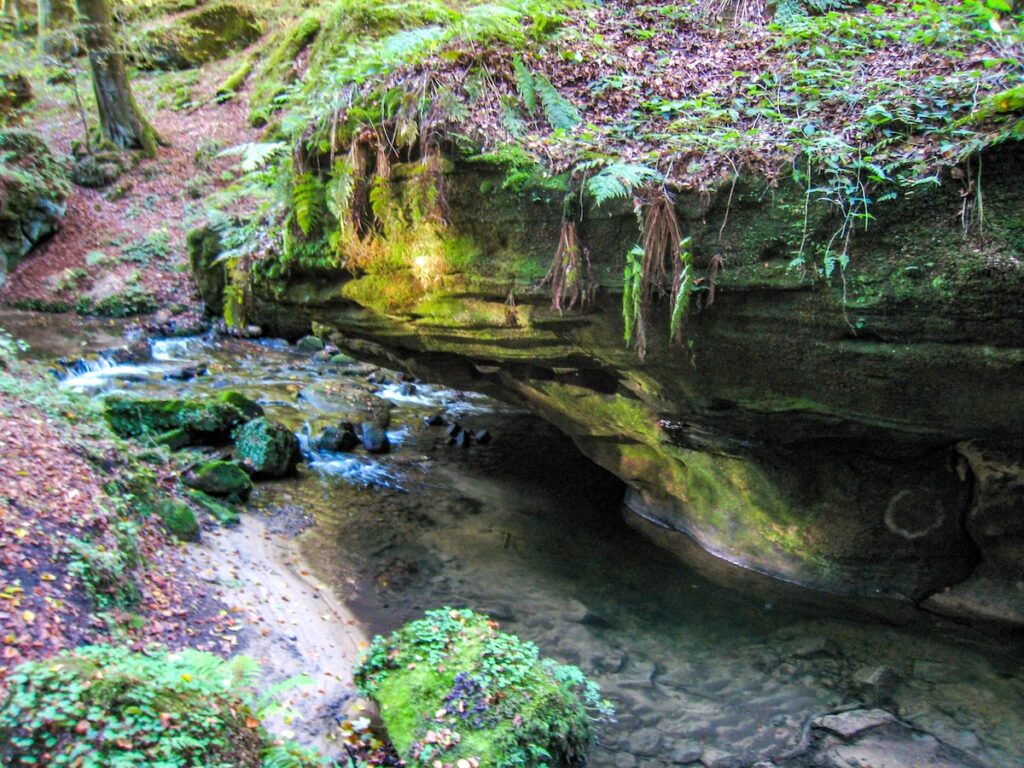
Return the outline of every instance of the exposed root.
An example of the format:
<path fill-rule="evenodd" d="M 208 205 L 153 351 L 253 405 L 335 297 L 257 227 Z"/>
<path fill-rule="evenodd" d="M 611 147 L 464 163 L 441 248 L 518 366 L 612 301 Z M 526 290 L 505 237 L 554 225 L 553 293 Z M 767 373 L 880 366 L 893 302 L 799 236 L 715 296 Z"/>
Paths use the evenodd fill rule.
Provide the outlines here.
<path fill-rule="evenodd" d="M 575 221 L 563 220 L 558 247 L 548 272 L 541 282 L 541 286 L 550 285 L 552 297 L 552 307 L 560 312 L 573 309 L 577 304 L 581 307 L 594 299 L 597 289 L 597 282 L 594 277 L 588 251 L 580 245 Z"/>

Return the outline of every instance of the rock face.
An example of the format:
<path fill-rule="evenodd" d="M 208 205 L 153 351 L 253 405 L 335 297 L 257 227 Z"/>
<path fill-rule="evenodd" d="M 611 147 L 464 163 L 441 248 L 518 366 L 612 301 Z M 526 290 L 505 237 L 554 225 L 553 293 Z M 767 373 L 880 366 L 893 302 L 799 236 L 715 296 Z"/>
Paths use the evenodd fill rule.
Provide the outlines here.
<path fill-rule="evenodd" d="M 621 274 L 624 255 L 639 237 L 631 206 L 586 208 L 578 231 L 600 291 L 584 310 L 557 312 L 537 282 L 549 266 L 559 240 L 564 192 L 552 179 L 516 190 L 498 166 L 463 162 L 445 170 L 446 229 L 435 234 L 433 253 L 407 251 L 407 269 L 376 273 L 372 263 L 357 275 L 292 265 L 282 279 L 251 278 L 258 323 L 296 337 L 296 317 L 306 316 L 317 334 L 355 354 L 405 367 L 416 374 L 519 401 L 572 436 L 582 452 L 629 484 L 625 514 L 638 529 L 686 559 L 729 564 L 822 591 L 857 597 L 919 602 L 973 578 L 986 577 L 985 600 L 1021 594 L 1015 584 L 1024 578 L 1024 502 L 1019 491 L 1024 425 L 1024 190 L 1024 161 L 1015 145 L 986 156 L 984 230 L 961 224 L 962 189 L 954 175 L 914 197 L 874 206 L 875 222 L 850 242 L 850 265 L 826 278 L 814 261 L 841 223 L 797 186 L 742 177 L 709 195 L 679 194 L 675 206 L 684 234 L 690 235 L 698 285 L 679 345 L 670 341 L 668 307 L 654 304 L 644 360 L 622 343 Z M 947 601 L 950 613 L 1021 622 L 1024 612 L 970 606 L 980 598 L 967 592 Z M 391 195 L 400 208 L 414 173 L 392 168 Z M 806 265 L 790 265 L 803 243 Z"/>
<path fill-rule="evenodd" d="M 68 192 L 67 172 L 63 161 L 53 154 L 39 135 L 31 131 L 9 129 L 0 131 L 0 151 L 6 158 L 0 165 L 0 287 L 5 281 L 7 272 L 23 259 L 33 247 L 56 231 L 65 211 L 65 199 Z"/>

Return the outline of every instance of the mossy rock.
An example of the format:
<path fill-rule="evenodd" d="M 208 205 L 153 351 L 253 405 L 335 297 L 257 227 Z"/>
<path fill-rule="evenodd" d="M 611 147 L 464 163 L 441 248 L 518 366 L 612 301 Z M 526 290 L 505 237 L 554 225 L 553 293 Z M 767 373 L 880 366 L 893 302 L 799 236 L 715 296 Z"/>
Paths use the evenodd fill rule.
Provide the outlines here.
<path fill-rule="evenodd" d="M 40 242 L 56 232 L 65 213 L 65 200 L 70 190 L 66 162 L 64 158 L 53 153 L 40 135 L 32 131 L 11 129 L 0 131 L 0 152 L 5 158 L 0 167 L 0 287 L 4 283 L 7 270 L 12 268 Z"/>
<path fill-rule="evenodd" d="M 279 478 L 293 475 L 300 458 L 299 442 L 293 432 L 284 426 L 261 417 L 252 420 L 235 430 L 233 437 L 236 459 L 255 476 L 260 477 Z"/>
<path fill-rule="evenodd" d="M 482 766 L 583 766 L 594 737 L 594 721 L 611 716 L 611 706 L 601 700 L 599 690 L 577 668 L 541 659 L 536 645 L 499 631 L 496 623 L 471 611 L 446 608 L 428 612 L 424 619 L 412 622 L 386 638 L 377 636 L 354 673 L 358 690 L 376 699 L 390 738 L 409 768 L 428 768 L 436 764 L 455 765 L 465 761 Z"/>
<path fill-rule="evenodd" d="M 298 73 L 295 62 L 301 52 L 308 47 L 320 32 L 322 23 L 316 11 L 312 11 L 299 20 L 295 26 L 280 33 L 276 47 L 263 65 L 254 84 L 250 100 L 250 123 L 256 127 L 264 127 L 277 107 L 276 102 L 296 78 Z"/>
<path fill-rule="evenodd" d="M 173 499 L 165 499 L 157 504 L 156 511 L 169 532 L 182 541 L 193 542 L 198 541 L 200 537 L 200 528 L 192 509 L 182 501 Z"/>
<path fill-rule="evenodd" d="M 204 303 L 207 314 L 219 317 L 224 313 L 224 293 L 227 282 L 227 271 L 223 262 L 218 260 L 222 251 L 221 234 L 215 227 L 205 226 L 190 231 L 186 237 L 192 275 Z"/>
<path fill-rule="evenodd" d="M 190 488 L 187 492 L 188 497 L 209 514 L 222 526 L 229 527 L 237 525 L 240 521 L 240 517 L 237 511 L 231 507 L 216 500 L 205 493 Z"/>
<path fill-rule="evenodd" d="M 33 95 L 31 85 L 27 77 L 22 72 L 0 73 L 0 115 L 8 116 L 25 105 L 31 100 Z"/>
<path fill-rule="evenodd" d="M 165 444 L 180 444 L 182 437 L 179 430 L 184 431 L 191 445 L 219 445 L 228 442 L 232 431 L 250 419 L 259 406 L 238 393 L 227 392 L 212 400 L 151 399 L 120 395 L 110 395 L 104 401 L 104 416 L 113 430 L 122 437 L 156 436 L 157 443 Z"/>
<path fill-rule="evenodd" d="M 233 501 L 243 501 L 248 498 L 254 485 L 246 472 L 237 462 L 220 460 L 211 460 L 199 464 L 184 476 L 183 481 L 189 487 L 215 497 L 223 497 Z"/>
<path fill-rule="evenodd" d="M 173 19 L 146 30 L 143 35 L 139 64 L 145 68 L 163 70 L 186 69 L 222 59 L 254 42 L 261 36 L 263 29 L 255 13 L 247 7 L 230 3 L 219 3 Z"/>
<path fill-rule="evenodd" d="M 221 404 L 233 407 L 240 411 L 246 419 L 255 419 L 264 416 L 264 409 L 257 403 L 248 397 L 235 390 L 227 390 L 217 394 L 216 401 Z"/>

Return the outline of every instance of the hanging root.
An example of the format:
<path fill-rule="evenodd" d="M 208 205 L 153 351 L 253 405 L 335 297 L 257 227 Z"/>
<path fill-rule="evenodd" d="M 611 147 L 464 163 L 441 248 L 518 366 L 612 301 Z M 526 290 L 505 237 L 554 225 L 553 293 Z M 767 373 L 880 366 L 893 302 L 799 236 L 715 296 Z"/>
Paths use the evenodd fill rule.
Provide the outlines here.
<path fill-rule="evenodd" d="M 520 322 L 518 317 L 517 306 L 514 293 L 514 288 L 510 288 L 505 304 L 505 319 L 504 326 L 510 328 L 516 328 L 520 327 Z"/>
<path fill-rule="evenodd" d="M 550 284 L 552 297 L 552 307 L 560 312 L 573 309 L 578 303 L 581 307 L 593 300 L 596 294 L 597 284 L 593 274 L 588 251 L 580 245 L 575 221 L 563 219 L 558 246 L 550 268 L 541 283 L 542 286 Z"/>

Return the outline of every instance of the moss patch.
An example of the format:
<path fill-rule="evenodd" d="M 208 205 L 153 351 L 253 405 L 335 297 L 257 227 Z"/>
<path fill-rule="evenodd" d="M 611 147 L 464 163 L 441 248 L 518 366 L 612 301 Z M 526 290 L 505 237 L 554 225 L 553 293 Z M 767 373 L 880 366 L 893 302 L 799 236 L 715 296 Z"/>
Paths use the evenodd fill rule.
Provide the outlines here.
<path fill-rule="evenodd" d="M 592 715 L 599 719 L 611 715 L 610 705 L 600 699 L 599 691 L 577 668 L 541 659 L 536 645 L 498 631 L 495 623 L 468 610 L 444 609 L 430 612 L 386 638 L 377 636 L 354 675 L 361 693 L 373 696 L 380 704 L 382 716 L 394 745 L 410 766 L 423 767 L 477 760 L 474 764 L 496 768 L 584 765 L 594 735 Z"/>

